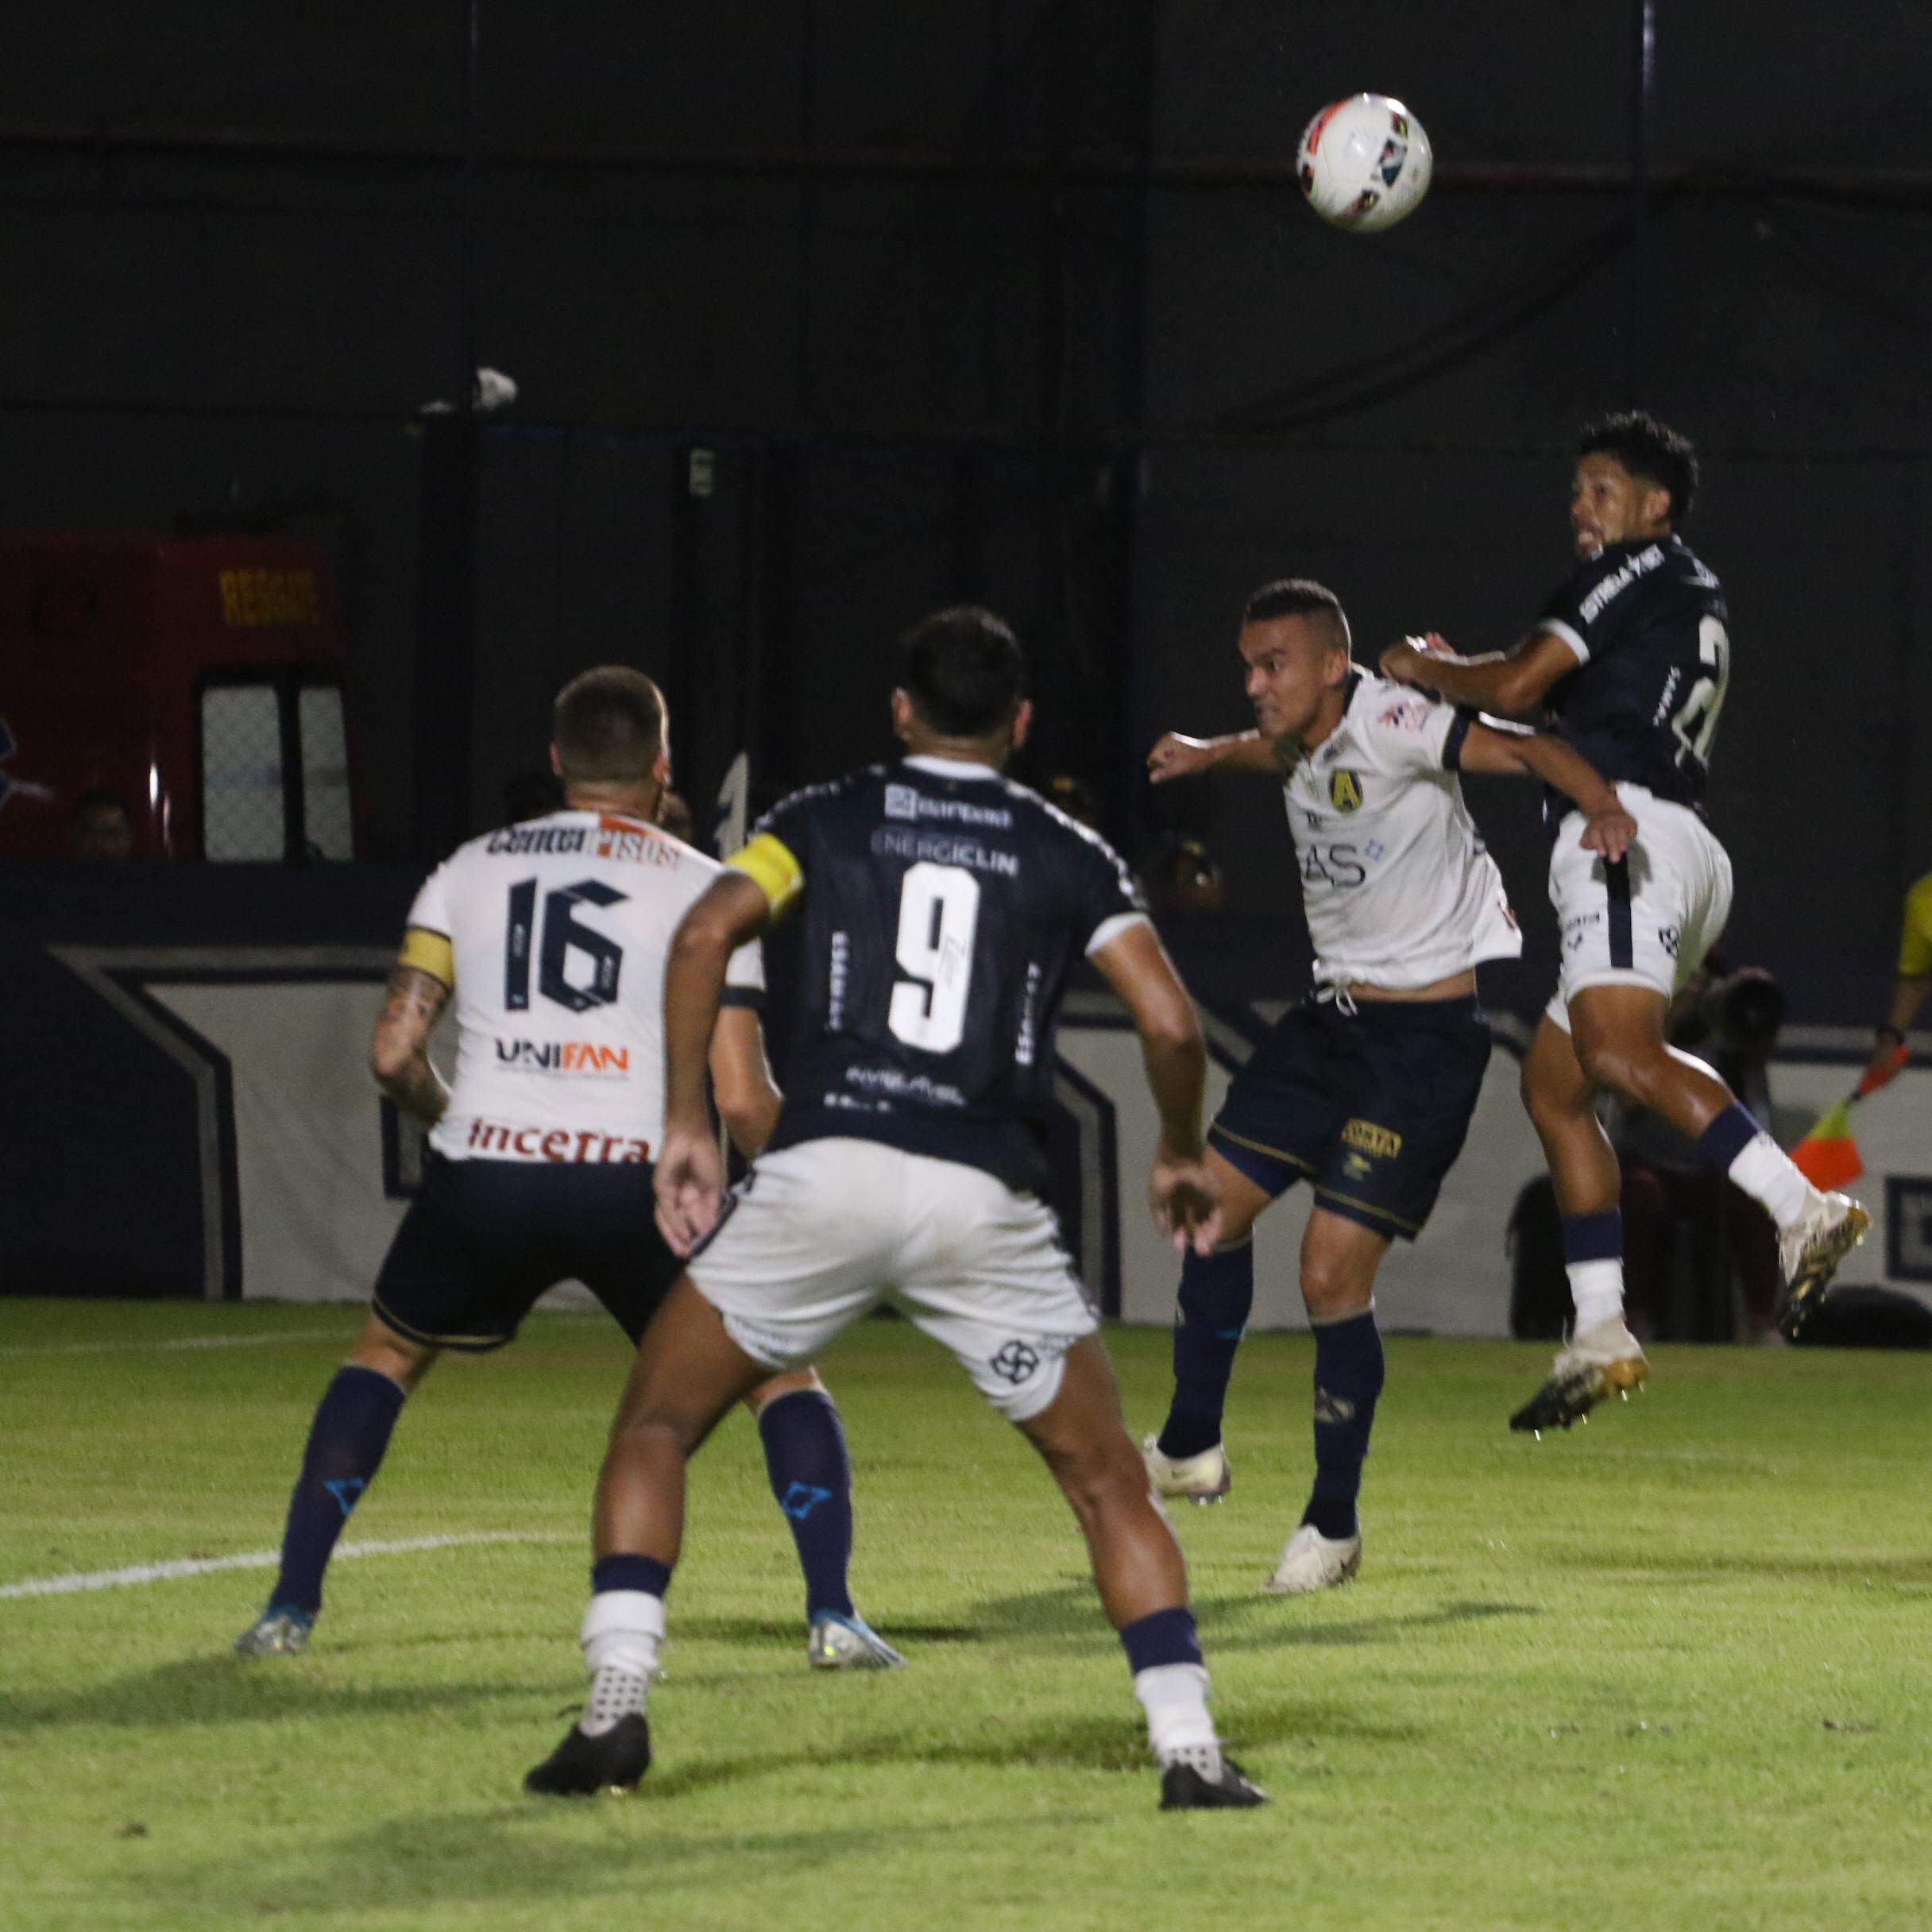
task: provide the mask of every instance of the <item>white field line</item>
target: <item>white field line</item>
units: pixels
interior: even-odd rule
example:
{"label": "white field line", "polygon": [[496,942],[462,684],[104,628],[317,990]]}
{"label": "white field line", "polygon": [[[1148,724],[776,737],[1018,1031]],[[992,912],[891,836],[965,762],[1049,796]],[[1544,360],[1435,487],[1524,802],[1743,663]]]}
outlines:
{"label": "white field line", "polygon": [[156,1340],[141,1339],[60,1344],[28,1345],[0,1347],[0,1358],[75,1355],[130,1350],[145,1351],[187,1350],[266,1346],[330,1339],[351,1341],[358,1331],[354,1328],[334,1328],[247,1335],[207,1335]]}
{"label": "white field line", "polygon": [[[230,1571],[273,1568],[280,1563],[280,1551],[257,1551],[214,1558],[170,1560],[104,1571],[69,1573],[0,1586],[0,1599],[70,1594],[138,1586]],[[334,1554],[339,1559],[491,1545],[567,1544],[581,1540],[580,1536],[558,1532],[504,1532],[434,1536],[395,1540],[353,1541],[341,1544]]]}

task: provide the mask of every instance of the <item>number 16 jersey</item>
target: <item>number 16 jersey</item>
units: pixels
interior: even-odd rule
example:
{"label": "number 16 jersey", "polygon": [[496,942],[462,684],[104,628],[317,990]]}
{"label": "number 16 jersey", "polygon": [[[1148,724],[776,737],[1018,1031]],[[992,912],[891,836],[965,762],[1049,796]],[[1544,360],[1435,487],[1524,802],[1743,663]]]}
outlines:
{"label": "number 16 jersey", "polygon": [[[717,863],[651,825],[626,816],[568,810],[488,834],[463,844],[428,878],[412,908],[402,960],[453,986],[459,1044],[450,1104],[430,1140],[445,1157],[548,1162],[627,1162],[652,1160],[663,1131],[663,999],[665,956],[682,916],[721,871]],[[733,956],[726,1000],[755,1004],[763,982],[756,944]]]}
{"label": "number 16 jersey", "polygon": [[773,979],[786,1012],[774,1014],[785,1104],[771,1150],[831,1136],[864,1138],[979,1168],[1019,1190],[1038,1192],[1046,1177],[1039,1129],[1052,1087],[1053,1026],[1071,966],[1147,916],[1137,883],[1106,841],[987,765],[919,755],[794,794],[760,821],[749,844],[729,863],[757,882],[779,914],[798,902],[798,916],[771,941]]}

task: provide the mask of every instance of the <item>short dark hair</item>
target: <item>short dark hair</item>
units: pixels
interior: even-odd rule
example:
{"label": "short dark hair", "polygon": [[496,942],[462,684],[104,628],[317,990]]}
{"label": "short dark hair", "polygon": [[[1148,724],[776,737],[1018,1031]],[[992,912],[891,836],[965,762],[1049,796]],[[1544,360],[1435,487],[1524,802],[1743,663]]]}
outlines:
{"label": "short dark hair", "polygon": [[1673,520],[1689,515],[1699,480],[1695,448],[1690,439],[1643,410],[1611,413],[1589,423],[1579,433],[1575,451],[1578,457],[1601,452],[1613,456],[1633,476],[1666,489],[1671,497],[1671,516]]}
{"label": "short dark hair", "polygon": [[1244,606],[1242,621],[1244,625],[1296,616],[1313,617],[1325,625],[1335,643],[1345,653],[1352,651],[1352,636],[1339,597],[1325,585],[1309,578],[1282,578],[1269,582],[1251,593]]}
{"label": "short dark hair", "polygon": [[665,709],[662,694],[653,681],[639,671],[622,666],[601,666],[585,671],[567,683],[555,698],[552,732],[563,779],[567,782],[636,782],[649,777],[663,744]]}
{"label": "short dark hair", "polygon": [[902,639],[901,687],[907,693],[921,718],[929,728],[949,737],[983,737],[1009,724],[1025,692],[1025,657],[1011,627],[994,613],[980,607],[961,605],[937,611],[918,622]]}

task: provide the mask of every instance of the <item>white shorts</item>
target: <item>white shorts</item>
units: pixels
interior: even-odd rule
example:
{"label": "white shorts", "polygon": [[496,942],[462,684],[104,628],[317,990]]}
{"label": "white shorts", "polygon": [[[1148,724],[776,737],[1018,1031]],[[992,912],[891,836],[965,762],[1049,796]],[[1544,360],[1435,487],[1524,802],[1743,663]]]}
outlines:
{"label": "white shorts", "polygon": [[777,1373],[810,1362],[843,1330],[888,1300],[924,1332],[950,1349],[993,1406],[1016,1423],[1044,1412],[1060,1391],[1065,1351],[1098,1326],[1049,1210],[1034,1196],[1018,1193],[983,1170],[852,1138],[813,1139],[760,1158],[727,1200],[726,1216],[687,1269],[697,1290],[720,1312],[728,1334],[754,1359]]}
{"label": "white shorts", "polygon": [[1688,980],[1723,932],[1730,908],[1733,882],[1729,856],[1700,817],[1685,806],[1658,798],[1644,787],[1624,783],[1616,787],[1621,802],[1638,822],[1638,836],[1622,866],[1613,868],[1578,844],[1584,816],[1575,812],[1562,821],[1551,863],[1550,894],[1558,918],[1562,951],[1559,985],[1547,1010],[1556,1024],[1568,1030],[1567,1003],[1582,988],[1598,985],[1627,984],[1650,987],[1668,999]]}

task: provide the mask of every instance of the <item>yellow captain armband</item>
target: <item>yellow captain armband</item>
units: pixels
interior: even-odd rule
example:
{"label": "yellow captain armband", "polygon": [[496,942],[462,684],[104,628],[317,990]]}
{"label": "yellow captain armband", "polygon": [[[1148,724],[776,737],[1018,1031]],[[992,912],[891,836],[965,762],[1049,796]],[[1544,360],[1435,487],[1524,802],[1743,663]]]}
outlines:
{"label": "yellow captain armband", "polygon": [[1906,895],[1898,972],[1902,977],[1925,977],[1932,975],[1932,874],[1918,880]]}
{"label": "yellow captain armband", "polygon": [[446,935],[422,928],[412,927],[407,929],[398,964],[427,973],[453,990],[454,984],[454,951],[450,939]]}
{"label": "yellow captain armband", "polygon": [[752,879],[764,893],[775,915],[783,911],[803,889],[804,874],[792,852],[779,839],[769,833],[758,836],[726,862],[728,868],[737,870]]}

